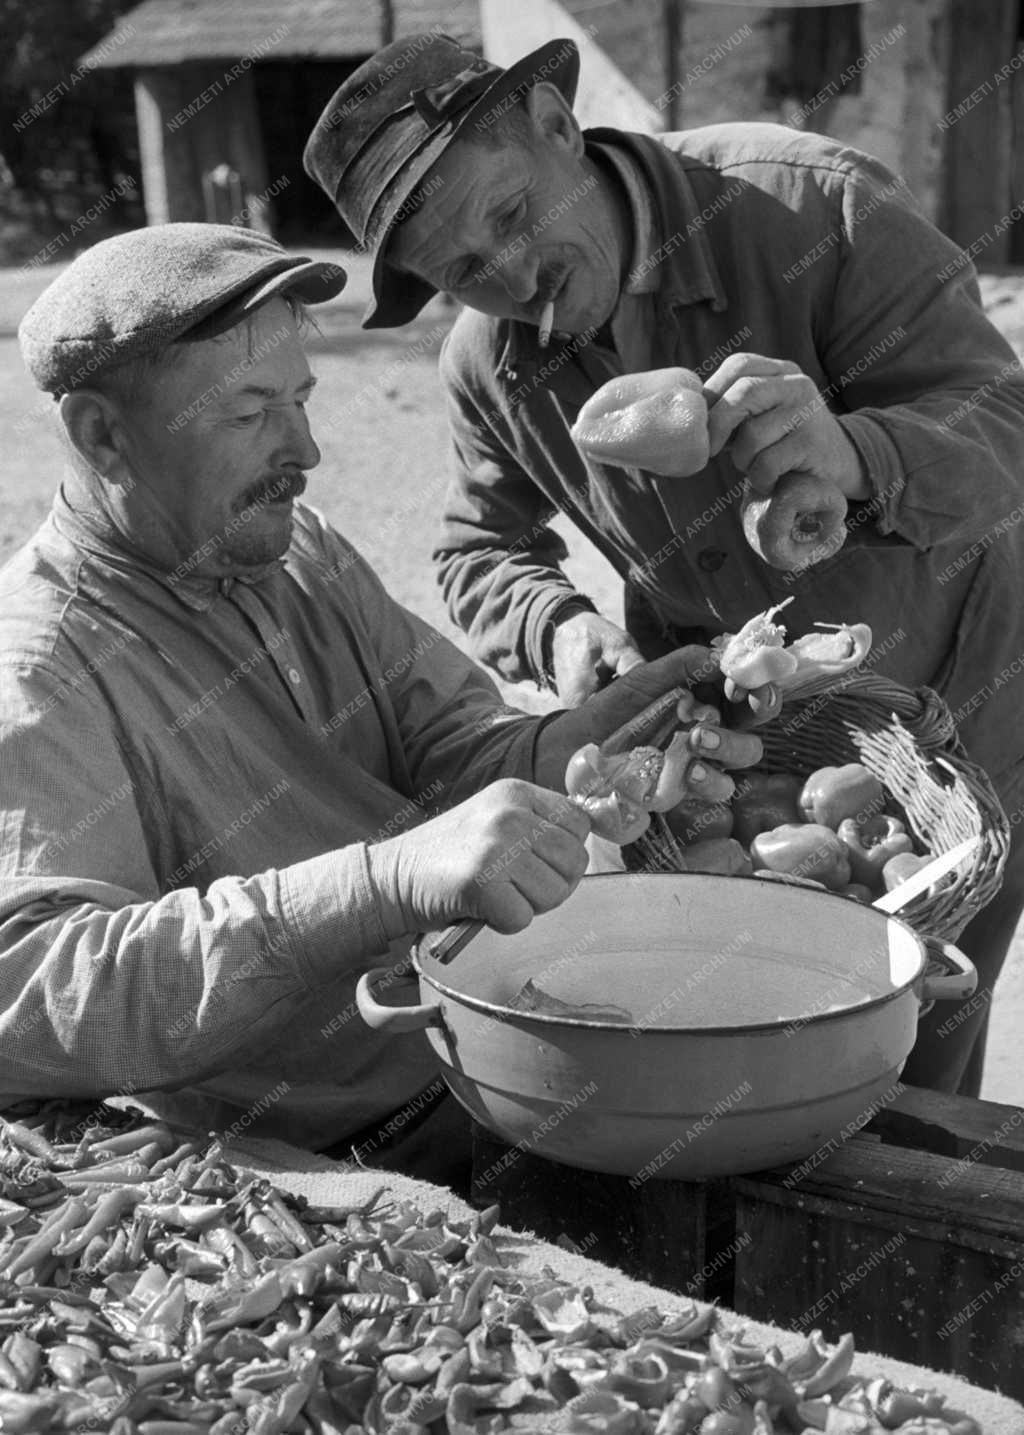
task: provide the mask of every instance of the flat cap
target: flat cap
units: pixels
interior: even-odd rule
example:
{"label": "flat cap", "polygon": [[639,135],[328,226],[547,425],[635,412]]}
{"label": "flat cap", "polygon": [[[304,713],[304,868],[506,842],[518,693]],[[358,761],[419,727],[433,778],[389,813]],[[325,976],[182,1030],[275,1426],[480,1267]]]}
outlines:
{"label": "flat cap", "polygon": [[309,305],[322,302],[342,292],[348,276],[339,265],[290,254],[264,234],[238,226],[201,223],[170,223],[128,232],[103,241],[83,252],[39,297],[22,319],[18,332],[23,359],[38,387],[56,395],[84,385],[103,370],[158,352],[202,324],[202,335],[228,329],[275,295],[290,292]]}

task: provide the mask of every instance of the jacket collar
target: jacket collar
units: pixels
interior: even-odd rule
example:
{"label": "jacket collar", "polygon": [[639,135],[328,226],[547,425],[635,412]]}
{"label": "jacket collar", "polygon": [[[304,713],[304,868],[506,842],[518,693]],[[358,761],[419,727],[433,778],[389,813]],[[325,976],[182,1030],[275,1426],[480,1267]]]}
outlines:
{"label": "jacket collar", "polygon": [[237,582],[249,586],[258,584],[284,567],[284,559],[275,560],[250,574],[215,578],[195,574],[193,565],[185,561],[173,570],[157,567],[147,555],[116,530],[99,507],[78,499],[72,500],[62,486],[55,497],[51,512],[56,530],[77,549],[99,558],[108,565],[129,573],[140,573],[164,586],[187,607],[198,612],[208,611],[219,596],[228,596]]}

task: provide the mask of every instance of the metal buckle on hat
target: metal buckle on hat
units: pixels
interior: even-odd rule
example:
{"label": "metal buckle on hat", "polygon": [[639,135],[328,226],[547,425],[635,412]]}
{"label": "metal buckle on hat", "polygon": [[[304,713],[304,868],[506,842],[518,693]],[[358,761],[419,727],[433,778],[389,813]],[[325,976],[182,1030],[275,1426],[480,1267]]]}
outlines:
{"label": "metal buckle on hat", "polygon": [[464,108],[494,83],[500,72],[496,68],[482,63],[468,67],[436,85],[411,90],[410,99],[417,112],[431,128],[436,127],[455,113]]}

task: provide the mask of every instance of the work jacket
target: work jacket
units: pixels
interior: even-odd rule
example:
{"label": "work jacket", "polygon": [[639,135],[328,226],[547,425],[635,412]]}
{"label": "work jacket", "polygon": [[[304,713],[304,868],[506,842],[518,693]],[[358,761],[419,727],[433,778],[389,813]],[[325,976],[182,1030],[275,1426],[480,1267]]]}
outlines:
{"label": "work jacket", "polygon": [[636,291],[631,350],[646,355],[648,367],[683,365],[706,380],[730,354],[742,351],[794,361],[814,381],[861,457],[873,496],[848,508],[846,544],[838,554],[797,576],[769,567],[746,542],[739,517],[743,478],[725,450],[693,478],[668,478],[583,458],[568,433],[582,405],[605,379],[623,371],[620,355],[593,333],[557,335],[542,352],[536,327],[464,311],[445,343],[439,368],[448,403],[454,457],[436,556],[450,615],[468,634],[474,653],[509,680],[543,677],[543,640],[553,618],[582,599],[560,569],[565,544],[548,525],[553,513],[566,513],[626,581],[628,622],[647,653],[656,639],[706,641],[791,596],[784,618],[791,639],[821,623],[867,622],[874,636],[866,668],[910,685],[933,684],[953,708],[967,747],[1008,793],[1024,752],[1020,672],[1024,664],[1024,534],[1024,378],[1012,350],[985,316],[968,257],[924,218],[901,181],[878,162],[833,140],[772,125],[724,124],[656,138],[601,129],[586,132],[592,152],[615,155],[641,175],[652,203],[651,244],[633,257],[627,285]]}

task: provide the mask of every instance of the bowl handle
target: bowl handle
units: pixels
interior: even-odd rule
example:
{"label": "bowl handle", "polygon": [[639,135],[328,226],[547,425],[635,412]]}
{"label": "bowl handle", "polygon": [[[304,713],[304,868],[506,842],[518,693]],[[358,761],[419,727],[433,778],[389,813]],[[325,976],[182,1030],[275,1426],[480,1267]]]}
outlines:
{"label": "bowl handle", "polygon": [[393,968],[379,967],[364,973],[357,983],[355,998],[359,1013],[369,1027],[394,1034],[407,1033],[442,1025],[440,1010],[435,1003],[402,1006],[388,1006],[378,1000],[374,989],[378,983],[381,988],[416,985],[418,979],[411,975],[396,976]]}
{"label": "bowl handle", "polygon": [[978,976],[976,968],[968,957],[949,941],[933,936],[923,936],[928,958],[948,969],[942,974],[926,971],[921,990],[921,1003],[942,999],[962,1000],[971,997],[977,988]]}

